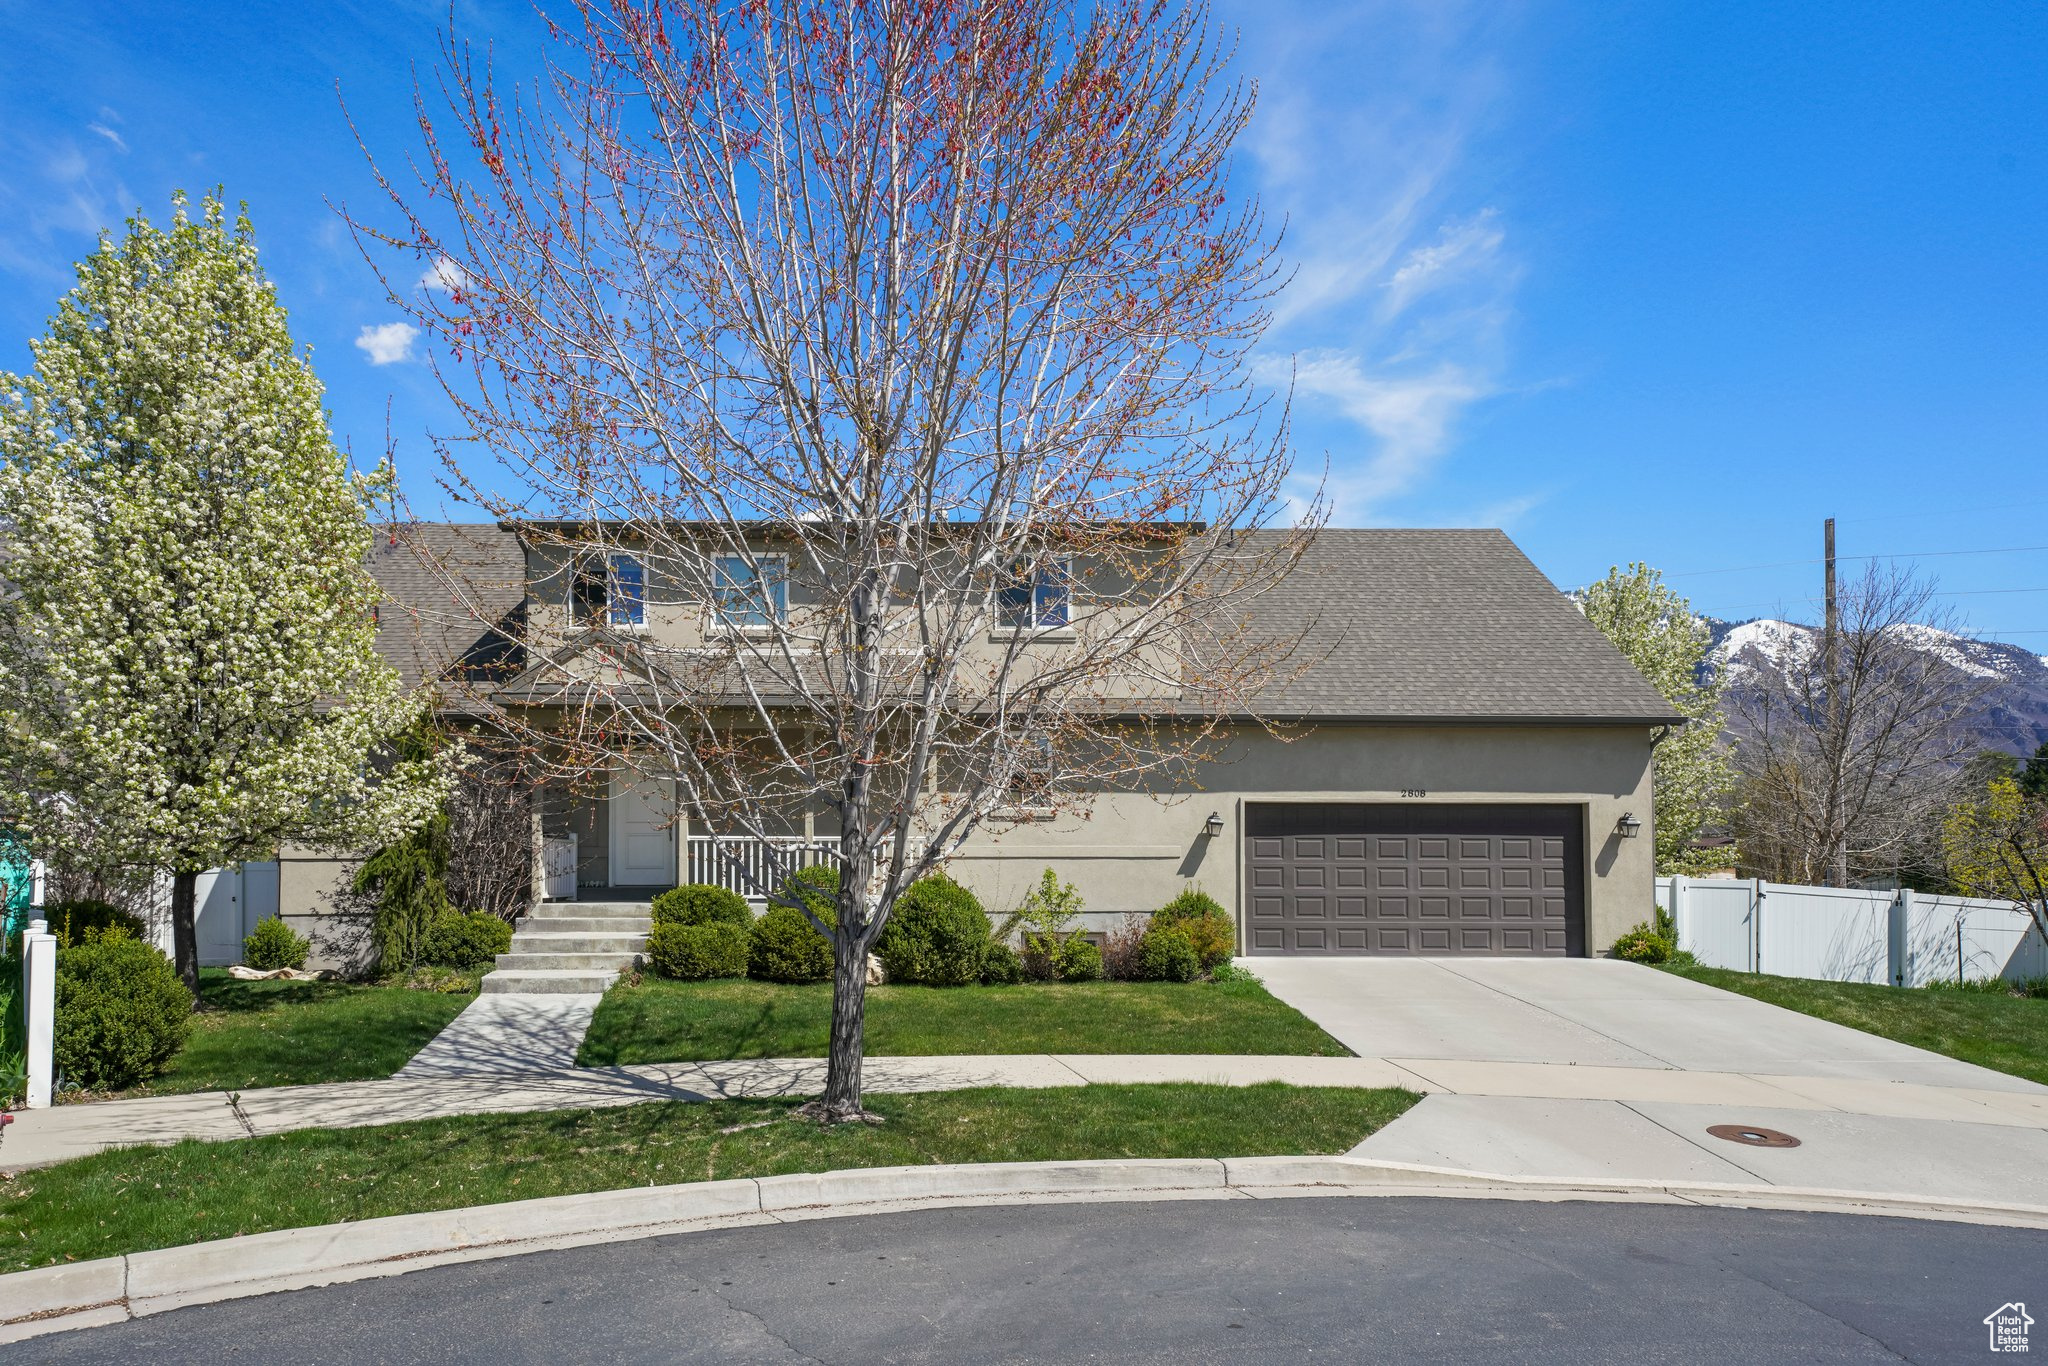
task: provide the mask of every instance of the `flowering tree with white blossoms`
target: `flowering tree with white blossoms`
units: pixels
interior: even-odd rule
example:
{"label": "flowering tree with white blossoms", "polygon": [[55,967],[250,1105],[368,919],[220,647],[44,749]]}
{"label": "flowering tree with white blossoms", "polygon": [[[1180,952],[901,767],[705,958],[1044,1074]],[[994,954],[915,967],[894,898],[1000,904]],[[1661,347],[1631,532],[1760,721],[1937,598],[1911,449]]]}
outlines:
{"label": "flowering tree with white blossoms", "polygon": [[1587,616],[1689,723],[1661,739],[1654,754],[1653,801],[1656,866],[1658,873],[1701,873],[1728,864],[1736,855],[1735,849],[1699,850],[1692,846],[1704,827],[1726,811],[1735,777],[1725,732],[1720,679],[1703,666],[1711,647],[1711,630],[1691,609],[1687,599],[1663,583],[1661,572],[1639,562],[1626,569],[1612,567],[1608,576],[1585,590],[1580,603]]}
{"label": "flowering tree with white blossoms", "polygon": [[447,793],[449,763],[379,761],[381,740],[416,721],[424,706],[373,649],[379,588],[366,570],[371,507],[386,494],[387,473],[353,476],[330,438],[320,385],[289,337],[285,314],[261,269],[246,210],[230,224],[218,196],[206,197],[195,219],[179,195],[167,229],[136,217],[118,245],[105,234],[34,349],[34,372],[0,376],[0,740],[4,747],[6,819],[47,843],[89,825],[101,858],[170,874],[176,967],[196,990],[195,884],[201,870],[267,855],[281,842],[358,847],[382,842],[426,819]]}

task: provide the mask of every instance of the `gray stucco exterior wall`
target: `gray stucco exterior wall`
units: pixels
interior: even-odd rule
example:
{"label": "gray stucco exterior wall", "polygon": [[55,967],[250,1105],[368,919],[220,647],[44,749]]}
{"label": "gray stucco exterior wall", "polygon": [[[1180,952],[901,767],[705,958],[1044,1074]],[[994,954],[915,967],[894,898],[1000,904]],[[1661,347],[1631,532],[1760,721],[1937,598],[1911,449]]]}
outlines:
{"label": "gray stucco exterior wall", "polygon": [[[1084,811],[979,834],[950,863],[951,874],[974,890],[997,917],[1016,907],[1048,866],[1075,885],[1086,900],[1089,929],[1112,929],[1129,912],[1150,912],[1191,882],[1200,886],[1242,922],[1244,808],[1250,802],[1501,802],[1566,804],[1585,812],[1586,945],[1599,954],[1623,931],[1652,914],[1654,869],[1651,792],[1653,728],[1642,726],[1322,723],[1287,741],[1257,731],[1241,735],[1200,766],[1194,787],[1169,795],[1099,794]],[[1625,812],[1643,823],[1637,838],[1622,838],[1614,828]],[[1203,828],[1212,811],[1223,818],[1224,833],[1212,839]]]}

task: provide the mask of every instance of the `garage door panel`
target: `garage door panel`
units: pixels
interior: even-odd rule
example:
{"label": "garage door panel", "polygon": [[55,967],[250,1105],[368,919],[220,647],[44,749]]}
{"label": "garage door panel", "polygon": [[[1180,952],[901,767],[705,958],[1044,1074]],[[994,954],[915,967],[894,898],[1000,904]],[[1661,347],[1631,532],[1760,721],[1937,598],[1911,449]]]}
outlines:
{"label": "garage door panel", "polygon": [[1247,809],[1246,878],[1252,953],[1421,955],[1426,954],[1557,955],[1582,953],[1584,885],[1582,815],[1576,807],[1527,804],[1254,804]]}

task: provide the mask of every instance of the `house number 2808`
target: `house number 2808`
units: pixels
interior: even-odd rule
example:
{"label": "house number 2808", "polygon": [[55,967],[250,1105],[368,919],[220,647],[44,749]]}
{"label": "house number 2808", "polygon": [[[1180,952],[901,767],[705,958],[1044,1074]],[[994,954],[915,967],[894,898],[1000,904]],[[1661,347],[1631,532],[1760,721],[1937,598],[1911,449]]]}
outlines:
{"label": "house number 2808", "polygon": [[1428,796],[1427,789],[1410,788],[1403,789],[1401,795],[1406,798],[1424,798]]}

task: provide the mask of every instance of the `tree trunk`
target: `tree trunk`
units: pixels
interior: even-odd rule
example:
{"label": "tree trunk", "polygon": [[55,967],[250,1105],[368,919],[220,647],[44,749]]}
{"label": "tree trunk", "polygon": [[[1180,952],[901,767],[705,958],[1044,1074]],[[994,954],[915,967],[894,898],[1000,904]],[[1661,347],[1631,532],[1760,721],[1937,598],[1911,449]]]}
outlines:
{"label": "tree trunk", "polygon": [[815,1113],[828,1124],[868,1118],[862,1106],[862,1070],[864,1054],[864,1006],[867,948],[864,936],[842,930],[835,941],[835,972],[826,1088]]}
{"label": "tree trunk", "polygon": [[196,924],[196,888],[198,873],[190,871],[176,871],[172,879],[171,912],[175,969],[190,992],[196,1004],[199,1000]]}

